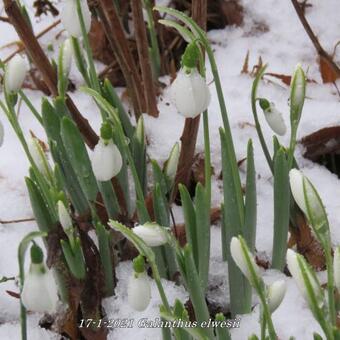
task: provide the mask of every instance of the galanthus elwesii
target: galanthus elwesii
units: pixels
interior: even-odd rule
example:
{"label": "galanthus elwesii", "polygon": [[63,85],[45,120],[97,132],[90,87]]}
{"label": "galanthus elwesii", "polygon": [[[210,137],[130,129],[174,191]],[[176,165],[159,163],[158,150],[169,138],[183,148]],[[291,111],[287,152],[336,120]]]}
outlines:
{"label": "galanthus elwesii", "polygon": [[16,54],[7,64],[5,69],[5,73],[4,80],[5,90],[9,93],[14,93],[18,92],[21,88],[29,68],[28,66],[28,62],[26,58]]}
{"label": "galanthus elwesii", "polygon": [[68,76],[71,68],[73,55],[73,50],[72,43],[70,38],[69,38],[65,40],[61,47],[62,49],[62,64],[63,74],[66,76]]}
{"label": "galanthus elwesii", "polygon": [[269,286],[268,291],[268,297],[267,295],[268,305],[271,313],[272,313],[279,307],[285,295],[286,291],[286,282],[283,280],[277,280]]}
{"label": "galanthus elwesii", "polygon": [[64,201],[59,200],[57,204],[58,209],[58,213],[59,221],[65,231],[72,227],[72,220],[63,202]]}
{"label": "galanthus elwesii", "polygon": [[31,263],[29,271],[26,276],[21,294],[21,300],[26,309],[32,311],[42,313],[52,313],[56,311],[58,300],[58,291],[52,272],[45,265],[43,261],[43,255],[42,250],[35,243],[31,248]]}
{"label": "galanthus elwesii", "polygon": [[243,247],[240,238],[234,237],[232,237],[230,248],[231,255],[234,261],[241,271],[246,277],[253,286],[254,283],[253,277],[250,271],[254,271],[255,274],[259,276],[260,271],[252,255],[247,248]]}
{"label": "galanthus elwesii", "polygon": [[286,125],[281,112],[277,110],[274,104],[263,98],[261,98],[260,101],[260,105],[263,110],[265,118],[268,124],[273,131],[278,135],[283,136],[286,132],[287,130]]}
{"label": "galanthus elwesii", "polygon": [[113,143],[112,138],[112,128],[108,122],[103,122],[101,130],[101,135],[100,139],[98,143],[95,147],[93,151],[91,159],[92,169],[95,176],[98,181],[109,181],[119,173],[122,167],[123,163],[122,157],[120,152],[117,146]]}
{"label": "galanthus elwesii", "polygon": [[165,173],[170,180],[172,181],[176,178],[175,177],[177,170],[180,154],[181,149],[181,145],[178,141],[173,147],[171,150],[169,157],[165,165],[165,170],[164,168]]}
{"label": "galanthus elwesii", "polygon": [[48,176],[48,172],[50,171],[50,167],[45,155],[45,154],[37,139],[37,138],[30,136],[27,143],[29,151],[34,162],[39,171],[45,176]]}
{"label": "galanthus elwesii", "polygon": [[134,309],[138,311],[142,311],[146,309],[150,302],[151,298],[151,294],[150,279],[147,275],[145,268],[144,258],[140,255],[134,259],[133,264],[134,271],[129,279],[128,286],[128,302],[130,306]]}
{"label": "galanthus elwesii", "polygon": [[182,67],[178,73],[176,78],[171,85],[171,96],[174,104],[180,114],[187,118],[194,118],[206,110],[210,103],[210,92],[205,80],[198,71],[196,67],[200,51],[195,42],[191,42],[187,47],[182,58]]}
{"label": "galanthus elwesii", "polygon": [[[77,0],[65,0],[61,12],[60,17],[62,24],[65,29],[69,34],[71,36],[78,38],[82,36],[81,23],[78,15],[77,6]],[[84,20],[84,24],[86,33],[88,33],[90,29],[91,25],[91,13],[87,4],[87,0],[80,0],[80,4],[82,15]]]}
{"label": "galanthus elwesii", "polygon": [[138,225],[131,230],[144,241],[147,245],[151,247],[155,247],[163,245],[167,243],[168,242],[167,233],[166,235],[167,232],[164,227],[158,225],[157,223],[148,222],[142,225]]}

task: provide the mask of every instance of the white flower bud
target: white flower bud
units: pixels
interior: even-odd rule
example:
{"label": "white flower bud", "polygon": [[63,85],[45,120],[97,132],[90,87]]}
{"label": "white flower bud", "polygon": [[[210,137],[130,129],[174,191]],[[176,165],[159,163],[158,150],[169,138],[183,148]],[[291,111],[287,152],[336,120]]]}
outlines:
{"label": "white flower bud", "polygon": [[62,50],[63,55],[62,62],[63,72],[65,76],[68,76],[71,68],[73,55],[73,48],[72,43],[70,38],[69,38],[65,40],[62,46],[63,52]]}
{"label": "white flower bud", "polygon": [[[230,246],[230,250],[232,257],[234,261],[241,271],[244,274],[251,284],[253,284],[253,278],[251,274],[250,266],[254,269],[255,274],[259,276],[260,272],[259,268],[255,262],[252,254],[250,253],[248,249],[243,249],[240,239],[236,237],[232,237],[231,243]],[[249,252],[248,253],[248,256],[250,260],[250,265],[248,263],[246,259],[246,256],[245,251]]]}
{"label": "white flower bud", "polygon": [[120,171],[122,167],[123,162],[122,157],[119,150],[115,144],[111,140],[107,142],[101,138],[98,143],[95,147],[93,151],[91,160],[92,166],[93,171],[95,176],[98,181],[107,181],[116,176]]}
{"label": "white flower bud", "polygon": [[52,313],[56,311],[58,300],[58,293],[56,284],[53,276],[52,271],[48,270],[43,263],[37,264],[32,263],[29,272],[26,276],[24,282],[23,289],[21,295],[21,300],[23,304],[28,310],[41,313]]}
{"label": "white flower bud", "polygon": [[[77,0],[65,0],[60,16],[62,24],[67,32],[72,36],[78,38],[82,36],[82,33],[80,21],[77,10]],[[86,33],[88,33],[90,29],[91,25],[91,13],[87,4],[87,0],[80,0],[82,14],[84,21]]]}
{"label": "white flower bud", "polygon": [[334,279],[336,288],[340,291],[340,247],[337,247],[334,253],[333,267],[334,273]]}
{"label": "white flower bud", "polygon": [[47,176],[50,169],[44,152],[37,139],[31,136],[28,140],[28,145],[29,151],[32,157],[35,164],[40,172],[45,176]]}
{"label": "white flower bud", "polygon": [[63,228],[65,230],[70,229],[68,228],[72,227],[72,220],[64,204],[60,199],[57,204],[58,208],[58,213],[59,221]]}
{"label": "white flower bud", "polygon": [[301,117],[301,114],[304,103],[305,98],[306,84],[306,78],[303,70],[300,64],[298,64],[295,71],[291,81],[291,95],[290,99],[291,111],[291,120],[293,125],[296,125],[299,121]]}
{"label": "white flower bud", "polygon": [[285,122],[282,116],[282,113],[276,109],[274,103],[270,103],[269,107],[265,110],[264,111],[265,118],[267,122],[270,127],[274,132],[275,133],[281,136],[285,134],[287,130]]}
{"label": "white flower bud", "polygon": [[17,54],[7,63],[5,73],[4,79],[5,89],[10,93],[19,91],[21,88],[29,68],[28,65],[27,59]]}
{"label": "white flower bud", "polygon": [[163,245],[167,243],[167,237],[165,228],[158,225],[159,224],[153,223],[146,223],[143,225],[139,225],[133,228],[132,231],[144,241],[148,246],[153,247],[159,246]]}
{"label": "white flower bud", "polygon": [[130,278],[128,284],[128,302],[130,306],[134,309],[138,311],[142,311],[146,309],[150,302],[151,298],[151,292],[150,281],[145,272],[139,273],[134,272]]}
{"label": "white flower bud", "polygon": [[287,259],[287,264],[288,268],[298,287],[300,291],[306,300],[311,304],[311,300],[309,296],[308,291],[306,287],[302,273],[302,269],[300,266],[299,259],[307,276],[318,302],[318,306],[322,306],[323,302],[323,294],[319,283],[314,275],[312,274],[310,269],[305,261],[302,256],[288,248],[286,257]]}
{"label": "white flower bud", "polygon": [[0,120],[0,147],[3,143],[4,137],[4,128],[2,123]]}
{"label": "white flower bud", "polygon": [[193,118],[200,114],[208,108],[210,101],[210,92],[205,80],[199,73],[195,67],[187,73],[183,68],[178,73],[176,78],[171,86],[171,94],[175,105],[177,109],[180,114],[187,118]]}
{"label": "white flower bud", "polygon": [[286,290],[286,282],[283,280],[278,280],[269,286],[268,291],[268,305],[271,313],[273,313],[280,305],[284,297]]}
{"label": "white flower bud", "polygon": [[181,144],[177,142],[173,147],[171,150],[169,157],[165,166],[165,173],[169,178],[172,182],[174,180],[177,170],[180,154],[181,148]]}
{"label": "white flower bud", "polygon": [[307,214],[307,209],[306,205],[305,200],[303,185],[303,175],[300,170],[295,169],[291,169],[289,173],[290,186],[292,194],[296,203],[305,214]]}

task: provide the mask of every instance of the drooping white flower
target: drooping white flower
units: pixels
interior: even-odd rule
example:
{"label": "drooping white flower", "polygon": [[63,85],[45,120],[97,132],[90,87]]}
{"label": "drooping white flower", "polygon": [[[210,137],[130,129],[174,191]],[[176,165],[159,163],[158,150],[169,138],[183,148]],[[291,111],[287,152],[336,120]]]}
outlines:
{"label": "drooping white flower", "polygon": [[11,93],[19,91],[21,88],[25,78],[28,71],[28,64],[27,59],[17,54],[7,63],[6,67],[4,81],[5,87],[7,92]]}
{"label": "drooping white flower", "polygon": [[128,284],[128,302],[130,306],[134,309],[138,311],[142,311],[146,309],[150,302],[151,296],[151,292],[150,281],[145,271],[141,273],[134,272],[130,278]]}
{"label": "drooping white flower", "polygon": [[[65,0],[60,16],[62,24],[65,29],[71,36],[76,37],[82,37],[82,33],[80,21],[77,10],[77,0]],[[87,0],[80,0],[82,14],[84,21],[86,33],[88,33],[90,29],[91,25],[91,13],[87,4]]]}
{"label": "drooping white flower", "polygon": [[63,228],[65,230],[70,229],[68,228],[72,227],[72,220],[64,204],[60,199],[57,204],[58,208],[58,213],[59,221]]}
{"label": "drooping white flower", "polygon": [[148,246],[153,247],[159,246],[163,245],[167,243],[167,237],[166,232],[164,228],[155,223],[146,223],[143,225],[139,225],[133,228],[132,231],[144,241]]}
{"label": "drooping white flower", "polygon": [[192,68],[188,74],[183,68],[179,71],[176,78],[171,86],[171,93],[173,101],[177,109],[180,114],[187,118],[193,118],[200,114],[208,108],[210,101],[210,93],[209,88],[205,80],[199,73],[196,68]]}
{"label": "drooping white flower", "polygon": [[277,134],[281,136],[285,134],[287,130],[286,125],[281,112],[277,110],[274,104],[275,103],[270,103],[268,107],[263,111],[266,120],[271,129]]}
{"label": "drooping white flower", "polygon": [[340,291],[340,247],[337,247],[334,253],[333,265],[334,275],[334,279],[336,288]]}
{"label": "drooping white flower", "polygon": [[[251,270],[250,266],[252,267],[256,275],[259,276],[260,272],[259,268],[255,262],[253,256],[248,249],[243,249],[240,239],[236,237],[232,237],[231,243],[230,246],[230,251],[233,259],[236,264],[249,281],[249,282],[253,284],[254,280],[251,274]],[[249,258],[250,262],[249,264],[247,260],[246,259],[246,255],[246,251]]]}
{"label": "drooping white flower", "polygon": [[38,169],[43,175],[47,176],[49,171],[50,171],[49,165],[44,152],[37,139],[31,136],[30,136],[27,143],[29,150],[34,162]]}
{"label": "drooping white flower", "polygon": [[303,175],[300,170],[295,169],[291,169],[289,173],[289,178],[291,191],[295,201],[302,211],[306,214],[307,214],[307,208],[305,200],[304,192],[303,187]]}
{"label": "drooping white flower", "polygon": [[170,154],[165,167],[165,173],[169,178],[169,179],[173,181],[175,177],[177,170],[180,154],[181,147],[180,143],[177,142],[173,147],[171,150]]}
{"label": "drooping white flower", "polygon": [[2,123],[0,120],[0,147],[3,143],[4,137],[4,128]]}
{"label": "drooping white flower", "polygon": [[62,57],[62,61],[63,65],[62,64],[63,70],[63,72],[65,76],[68,76],[71,68],[73,55],[73,50],[72,43],[70,38],[69,38],[65,40],[62,46],[62,53],[63,53]]}
{"label": "drooping white flower", "polygon": [[99,141],[95,147],[92,154],[91,162],[93,171],[95,176],[98,181],[106,181],[110,180],[117,175],[120,171],[122,167],[123,162],[121,154],[118,148],[112,141],[104,141],[101,137]]}
{"label": "drooping white flower", "polygon": [[21,294],[21,300],[23,304],[28,310],[41,313],[52,313],[56,311],[58,300],[58,292],[57,288],[52,272],[42,263],[38,264],[32,263],[29,272],[26,276]]}
{"label": "drooping white flower", "polygon": [[268,305],[271,313],[272,313],[278,308],[282,301],[284,297],[286,290],[286,282],[283,280],[278,280],[269,286],[268,291]]}

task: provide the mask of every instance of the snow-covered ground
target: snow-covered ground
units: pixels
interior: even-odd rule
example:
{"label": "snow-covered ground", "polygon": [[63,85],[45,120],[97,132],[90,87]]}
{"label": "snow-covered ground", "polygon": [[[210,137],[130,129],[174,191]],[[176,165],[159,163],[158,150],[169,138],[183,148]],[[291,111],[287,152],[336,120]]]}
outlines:
{"label": "snow-covered ground", "polygon": [[[340,99],[334,86],[322,84],[315,50],[303,29],[290,1],[260,0],[240,0],[245,9],[243,26],[227,28],[209,32],[209,37],[213,43],[224,91],[238,159],[245,158],[247,139],[252,138],[254,142],[256,168],[258,176],[258,218],[256,248],[270,258],[273,234],[272,178],[257,138],[250,107],[250,90],[253,79],[248,75],[240,74],[246,53],[250,53],[249,63],[251,67],[256,64],[259,57],[269,64],[269,72],[291,75],[296,64],[300,62],[310,78],[317,82],[308,84],[307,96],[298,134],[301,137],[323,127],[340,123]],[[6,220],[33,217],[24,181],[28,165],[21,148],[5,117],[1,114],[0,118],[5,127],[5,140],[0,152],[0,220]],[[285,299],[273,316],[274,324],[280,339],[287,339],[292,335],[299,339],[312,339],[313,331],[321,332],[292,279],[274,271],[266,271],[265,281],[271,282],[280,277],[286,280],[288,288]],[[151,157],[161,161],[165,160],[173,144],[179,139],[184,120],[181,116],[177,115],[173,106],[168,104],[171,99],[166,89],[159,99],[160,116],[157,120],[145,115],[146,130],[150,143],[148,151]],[[334,244],[340,244],[340,184],[338,178],[326,169],[303,158],[302,149],[298,147],[296,157],[300,167],[318,189],[329,216]],[[307,18],[324,47],[330,52],[339,39],[340,25],[338,18],[340,3],[336,0],[311,0],[312,7],[307,7]],[[151,303],[145,312],[137,313],[127,305],[126,287],[127,279],[131,272],[131,264],[122,262],[118,268],[117,296],[103,302],[109,318],[157,318],[160,300],[157,290],[153,285]],[[17,246],[24,235],[36,228],[34,222],[0,225],[0,276],[16,276],[18,272],[17,257]],[[19,291],[14,282],[0,283],[0,339],[20,339],[18,300],[8,295],[5,290]],[[224,283],[214,298],[226,300],[228,296],[226,273],[227,269],[221,258],[220,228],[213,226],[212,231],[211,284]],[[209,111],[212,152],[212,159],[216,175],[220,173],[221,165],[218,129],[222,124],[216,94],[211,84],[212,99]],[[277,79],[272,82],[262,82],[259,93],[273,102],[283,113],[288,127],[289,123],[289,109],[288,104],[289,88]],[[136,328],[129,329],[116,329],[111,332],[112,339],[150,339],[161,339],[160,329]],[[258,307],[251,315],[242,316],[240,329],[232,330],[233,339],[243,340],[253,333],[259,333]],[[82,113],[90,119],[92,125],[98,130],[100,116],[91,99],[76,91],[72,96]],[[40,138],[46,140],[44,133],[24,104],[20,111],[20,123],[27,135],[30,129]],[[39,315],[28,315],[29,339],[58,339],[57,335],[38,327]],[[0,47],[18,39],[15,32],[8,24],[0,21]],[[182,287],[176,287],[172,282],[164,282],[171,303],[176,297],[185,301],[187,295]],[[51,42],[56,46],[63,40],[63,34],[56,42],[54,37],[62,28],[57,27],[40,40],[45,48]],[[213,179],[213,206],[219,205],[222,199],[219,180]],[[39,32],[55,19],[43,16],[34,23],[35,32]],[[35,106],[39,107],[42,94],[28,89],[27,94]],[[265,137],[270,146],[272,138],[272,133],[261,115]],[[13,46],[0,49],[0,58],[4,58],[12,51]],[[203,134],[200,128],[197,150],[203,152]],[[80,79],[74,66],[70,77],[79,85]],[[289,140],[289,133],[279,141],[287,146]],[[3,15],[2,2],[0,2],[0,15]],[[34,1],[26,1],[30,9]],[[212,79],[208,66],[208,82]]]}

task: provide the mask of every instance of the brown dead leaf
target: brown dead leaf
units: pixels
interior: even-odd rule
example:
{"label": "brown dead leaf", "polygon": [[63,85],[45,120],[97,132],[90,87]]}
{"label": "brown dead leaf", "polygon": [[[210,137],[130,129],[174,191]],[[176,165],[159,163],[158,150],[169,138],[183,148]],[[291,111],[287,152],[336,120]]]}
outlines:
{"label": "brown dead leaf", "polygon": [[323,83],[331,83],[335,82],[338,78],[338,77],[333,67],[332,66],[326,58],[320,55],[319,58],[319,67]]}
{"label": "brown dead leaf", "polygon": [[249,72],[249,50],[248,50],[244,60],[243,66],[241,72],[241,74],[248,74]]}
{"label": "brown dead leaf", "polygon": [[265,73],[265,75],[274,77],[279,79],[285,84],[289,86],[291,82],[291,76],[282,74],[270,73]]}

